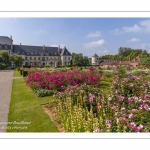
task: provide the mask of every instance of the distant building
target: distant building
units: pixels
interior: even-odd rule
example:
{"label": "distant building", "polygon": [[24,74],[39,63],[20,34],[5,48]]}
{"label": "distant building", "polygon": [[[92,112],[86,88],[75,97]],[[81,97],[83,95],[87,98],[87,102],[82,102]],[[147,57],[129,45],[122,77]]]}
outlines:
{"label": "distant building", "polygon": [[66,47],[62,48],[59,47],[61,46],[55,47],[48,47],[44,45],[42,46],[36,46],[22,45],[20,42],[20,45],[17,45],[13,44],[12,35],[10,38],[6,36],[0,36],[0,51],[3,50],[7,50],[10,55],[14,54],[18,54],[18,55],[22,56],[23,60],[23,66],[45,66],[46,64],[50,64],[50,66],[56,67],[62,65],[66,65],[66,66],[71,64],[72,60],[72,56],[70,52],[68,51]]}
{"label": "distant building", "polygon": [[122,66],[135,67],[133,68],[137,67],[140,61],[140,57],[138,55],[137,57],[130,61],[131,60],[127,61],[119,61],[115,62],[111,61],[111,62],[106,61],[108,62],[105,61],[101,63],[100,62],[100,66],[107,68],[108,67],[116,68],[117,67]]}
{"label": "distant building", "polygon": [[95,53],[92,57],[91,61],[91,65],[99,65],[99,56],[96,54]]}

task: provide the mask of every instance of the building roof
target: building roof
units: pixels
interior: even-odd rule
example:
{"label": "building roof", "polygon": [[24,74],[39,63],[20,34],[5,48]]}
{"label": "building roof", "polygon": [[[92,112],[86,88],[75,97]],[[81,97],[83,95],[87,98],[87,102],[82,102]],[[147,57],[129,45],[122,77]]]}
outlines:
{"label": "building roof", "polygon": [[140,62],[140,57],[138,56],[129,62],[134,63],[136,63]]}
{"label": "building roof", "polygon": [[60,52],[58,52],[58,47],[48,47],[44,46],[44,50],[43,51],[43,46],[37,46],[21,45],[13,45],[13,53],[25,55],[28,55],[39,56],[37,55],[42,56],[60,56],[60,54],[62,55],[66,55],[67,51],[71,56],[70,51],[69,53],[67,49],[63,50],[65,49],[60,49]]}
{"label": "building roof", "polygon": [[120,62],[103,62],[99,64],[102,65],[109,65],[113,66],[113,65],[117,66],[122,65],[130,65],[130,62],[128,61],[124,61]]}
{"label": "building roof", "polygon": [[62,50],[60,55],[63,56],[68,56],[69,55],[70,57],[71,54],[66,48],[65,46]]}
{"label": "building roof", "polygon": [[0,44],[5,45],[5,44],[10,45],[11,45],[11,39],[9,37],[5,36],[0,36]]}
{"label": "building roof", "polygon": [[91,57],[99,57],[96,53]]}

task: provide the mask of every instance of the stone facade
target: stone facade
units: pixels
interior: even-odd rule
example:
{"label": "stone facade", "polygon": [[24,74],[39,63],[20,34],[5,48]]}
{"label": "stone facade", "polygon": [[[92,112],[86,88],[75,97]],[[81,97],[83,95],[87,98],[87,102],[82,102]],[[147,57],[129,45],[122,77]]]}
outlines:
{"label": "stone facade", "polygon": [[23,60],[23,66],[45,66],[46,64],[50,64],[50,66],[55,67],[63,65],[67,65],[65,66],[71,65],[72,61],[72,56],[70,52],[68,51],[66,47],[62,48],[59,47],[61,46],[55,47],[46,47],[45,45],[41,46],[36,46],[22,45],[20,42],[20,45],[14,45],[13,43],[12,36],[10,37],[0,36],[0,50],[7,50],[10,55],[14,54],[18,54],[18,55],[22,56]]}

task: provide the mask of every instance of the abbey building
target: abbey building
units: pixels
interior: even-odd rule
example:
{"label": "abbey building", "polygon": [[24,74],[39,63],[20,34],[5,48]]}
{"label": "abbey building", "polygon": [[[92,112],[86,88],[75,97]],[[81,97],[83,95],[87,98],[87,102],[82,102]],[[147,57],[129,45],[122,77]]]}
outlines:
{"label": "abbey building", "polygon": [[10,38],[6,36],[0,36],[0,51],[3,50],[7,50],[10,55],[15,54],[21,55],[23,59],[23,66],[45,66],[46,64],[50,64],[50,66],[55,67],[63,65],[69,66],[72,62],[72,56],[70,52],[68,51],[66,47],[62,48],[59,47],[61,46],[55,47],[49,47],[44,45],[42,46],[38,46],[22,45],[20,42],[20,45],[17,45],[13,44],[13,40],[11,35]]}

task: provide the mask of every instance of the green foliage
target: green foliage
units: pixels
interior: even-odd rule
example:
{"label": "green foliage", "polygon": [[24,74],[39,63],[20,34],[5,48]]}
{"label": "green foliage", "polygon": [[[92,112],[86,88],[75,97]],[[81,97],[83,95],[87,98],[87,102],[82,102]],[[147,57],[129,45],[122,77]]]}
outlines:
{"label": "green foliage", "polygon": [[23,64],[23,60],[21,56],[16,54],[12,54],[10,57],[10,61],[17,67],[22,65]]}
{"label": "green foliage", "polygon": [[28,71],[27,70],[23,70],[22,73],[23,77],[26,77],[28,75]]}
{"label": "green foliage", "polygon": [[46,64],[45,67],[46,68],[50,68],[50,64]]}
{"label": "green foliage", "polygon": [[1,50],[0,53],[0,69],[4,69],[9,66],[10,66],[11,63],[9,57],[8,51],[4,50]]}
{"label": "green foliage", "polygon": [[37,89],[33,91],[39,96],[37,97],[40,97],[50,96],[56,93],[56,91],[54,90],[49,90],[41,89]]}
{"label": "green foliage", "polygon": [[138,49],[133,49],[126,47],[120,47],[118,50],[118,54],[114,55],[105,55],[100,57],[101,59],[116,60],[122,60],[127,61],[132,60],[138,56],[143,57],[144,57],[144,58],[149,56],[149,55],[146,50]]}
{"label": "green foliage", "polygon": [[145,65],[150,64],[150,57],[145,57],[147,58],[141,58],[140,60],[140,64],[144,65],[143,64]]}
{"label": "green foliage", "polygon": [[20,75],[23,75],[23,69],[20,69]]}
{"label": "green foliage", "polygon": [[80,66],[85,66],[89,64],[89,58],[86,56],[82,57],[84,56],[81,54],[72,53],[73,65]]}
{"label": "green foliage", "polygon": [[122,66],[121,65],[118,69],[119,75],[119,77],[123,78],[127,76],[126,72],[126,68]]}
{"label": "green foliage", "polygon": [[114,75],[114,73],[112,72],[105,71],[103,72],[106,77],[109,78],[113,77]]}

